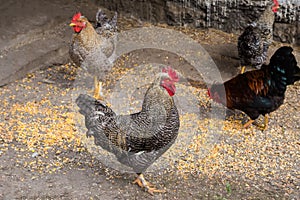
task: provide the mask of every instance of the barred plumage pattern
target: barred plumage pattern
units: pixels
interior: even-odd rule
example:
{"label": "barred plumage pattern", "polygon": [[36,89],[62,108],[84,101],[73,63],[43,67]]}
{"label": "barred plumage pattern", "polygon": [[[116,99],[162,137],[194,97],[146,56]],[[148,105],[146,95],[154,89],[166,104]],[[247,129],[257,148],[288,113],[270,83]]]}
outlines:
{"label": "barred plumage pattern", "polygon": [[119,162],[132,168],[137,173],[142,173],[174,143],[177,137],[180,124],[178,111],[175,105],[173,98],[157,83],[153,83],[146,92],[141,111],[130,115],[116,115],[111,109],[100,102],[89,96],[81,94],[77,99],[76,102],[80,109],[80,113],[85,116],[85,123],[88,130],[87,136],[93,136],[94,138],[95,144],[100,146],[104,149],[115,154]]}
{"label": "barred plumage pattern", "polygon": [[270,0],[270,2],[258,20],[252,23],[246,27],[243,33],[239,36],[238,41],[238,53],[240,60],[241,66],[250,66],[259,69],[266,60],[269,46],[271,44],[273,36],[273,26],[275,18],[274,12],[272,10],[273,3]]}
{"label": "barred plumage pattern", "polygon": [[262,38],[261,30],[255,25],[249,25],[245,30],[242,35],[238,38],[238,51],[241,65],[244,66],[250,66],[259,69],[266,60],[269,46],[269,43]]}

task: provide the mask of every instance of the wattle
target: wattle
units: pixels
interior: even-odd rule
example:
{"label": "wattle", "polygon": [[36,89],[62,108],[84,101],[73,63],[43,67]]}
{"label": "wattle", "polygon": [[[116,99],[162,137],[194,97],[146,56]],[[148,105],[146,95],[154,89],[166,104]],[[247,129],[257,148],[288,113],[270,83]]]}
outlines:
{"label": "wattle", "polygon": [[82,28],[83,27],[75,26],[73,28],[76,33],[77,33],[81,32]]}
{"label": "wattle", "polygon": [[175,94],[176,87],[173,85],[169,85],[167,86],[163,86],[171,97],[172,96]]}
{"label": "wattle", "polygon": [[168,89],[167,88],[167,92],[168,92],[170,96],[174,96],[172,95],[176,94],[172,91]]}

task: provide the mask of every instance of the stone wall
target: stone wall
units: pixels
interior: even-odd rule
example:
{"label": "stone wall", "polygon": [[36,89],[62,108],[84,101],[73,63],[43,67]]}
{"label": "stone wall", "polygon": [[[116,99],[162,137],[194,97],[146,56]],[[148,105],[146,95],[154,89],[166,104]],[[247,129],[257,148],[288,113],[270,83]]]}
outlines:
{"label": "stone wall", "polygon": [[[170,25],[181,25],[205,28],[216,28],[227,32],[240,33],[244,28],[248,24],[259,17],[259,16],[266,6],[267,0],[94,0],[97,5],[102,6],[128,16],[132,15],[133,16],[145,20],[153,22],[164,22]],[[276,19],[274,27],[274,40],[300,45],[300,0],[278,0],[282,7],[276,14]]]}

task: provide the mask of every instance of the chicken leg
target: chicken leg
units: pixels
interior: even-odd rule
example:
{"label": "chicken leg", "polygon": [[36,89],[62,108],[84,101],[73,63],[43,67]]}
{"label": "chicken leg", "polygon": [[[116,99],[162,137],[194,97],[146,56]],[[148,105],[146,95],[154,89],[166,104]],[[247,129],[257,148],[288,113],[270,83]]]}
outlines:
{"label": "chicken leg", "polygon": [[241,69],[240,74],[243,74],[245,72],[246,66],[241,66]]}
{"label": "chicken leg", "polygon": [[141,188],[145,188],[147,192],[151,194],[152,195],[154,195],[154,193],[163,193],[166,191],[164,190],[159,190],[154,187],[153,186],[152,184],[146,181],[143,175],[144,174],[138,174],[138,176],[134,182],[133,180],[133,184],[135,184],[135,183],[139,185]]}
{"label": "chicken leg", "polygon": [[252,124],[254,124],[252,123],[256,120],[250,120],[242,126],[245,128],[247,128]]}
{"label": "chicken leg", "polygon": [[102,95],[102,82],[97,80],[99,79],[95,76],[94,77],[94,95],[93,95],[95,99],[103,101],[104,99],[104,97]]}

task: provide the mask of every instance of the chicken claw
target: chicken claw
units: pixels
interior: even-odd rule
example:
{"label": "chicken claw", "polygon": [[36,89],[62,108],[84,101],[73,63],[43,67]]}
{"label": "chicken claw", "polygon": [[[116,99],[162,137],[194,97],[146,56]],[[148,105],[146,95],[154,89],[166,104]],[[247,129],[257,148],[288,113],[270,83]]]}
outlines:
{"label": "chicken claw", "polygon": [[145,188],[148,193],[152,195],[154,195],[154,193],[162,193],[166,192],[165,190],[161,190],[157,189],[153,186],[154,185],[150,183],[145,180],[143,174],[140,174],[133,183],[134,185],[135,183],[138,184],[141,188]]}
{"label": "chicken claw", "polygon": [[243,127],[246,128],[248,128],[251,124],[255,123],[255,124],[259,129],[263,131],[267,129],[268,125],[268,116],[265,115],[264,118],[264,122],[263,126],[262,124],[258,124],[258,123],[254,121],[256,120],[249,120],[246,124],[245,123]]}

